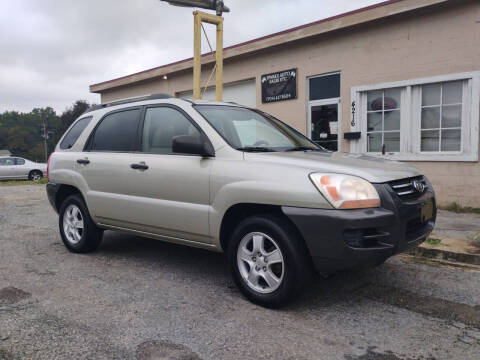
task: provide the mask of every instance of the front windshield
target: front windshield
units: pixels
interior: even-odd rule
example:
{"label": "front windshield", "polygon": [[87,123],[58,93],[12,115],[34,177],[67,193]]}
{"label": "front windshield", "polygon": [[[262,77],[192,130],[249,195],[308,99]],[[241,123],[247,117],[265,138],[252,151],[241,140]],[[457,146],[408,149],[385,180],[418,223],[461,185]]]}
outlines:
{"label": "front windshield", "polygon": [[244,151],[284,151],[307,150],[323,150],[323,149],[298,132],[282,122],[265,113],[255,110],[245,108],[230,106],[208,105],[197,105],[196,108],[204,117],[230,145],[236,149]]}

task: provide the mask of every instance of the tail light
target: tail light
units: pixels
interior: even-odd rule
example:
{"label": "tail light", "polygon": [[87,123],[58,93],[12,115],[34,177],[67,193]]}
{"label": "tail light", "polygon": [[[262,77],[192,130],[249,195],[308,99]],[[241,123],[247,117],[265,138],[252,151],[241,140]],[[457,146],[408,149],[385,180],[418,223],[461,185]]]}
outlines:
{"label": "tail light", "polygon": [[49,174],[50,160],[53,154],[52,152],[48,158],[47,163],[47,168],[46,172],[47,182],[51,181],[50,180]]}

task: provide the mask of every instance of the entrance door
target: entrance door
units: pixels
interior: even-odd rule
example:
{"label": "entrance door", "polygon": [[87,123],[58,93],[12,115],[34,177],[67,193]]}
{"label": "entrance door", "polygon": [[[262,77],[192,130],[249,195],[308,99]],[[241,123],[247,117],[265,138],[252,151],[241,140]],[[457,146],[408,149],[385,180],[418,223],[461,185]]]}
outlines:
{"label": "entrance door", "polygon": [[308,106],[309,108],[309,122],[310,136],[313,141],[319,145],[331,151],[338,151],[339,117],[339,99],[334,99],[332,100],[328,100],[310,101]]}

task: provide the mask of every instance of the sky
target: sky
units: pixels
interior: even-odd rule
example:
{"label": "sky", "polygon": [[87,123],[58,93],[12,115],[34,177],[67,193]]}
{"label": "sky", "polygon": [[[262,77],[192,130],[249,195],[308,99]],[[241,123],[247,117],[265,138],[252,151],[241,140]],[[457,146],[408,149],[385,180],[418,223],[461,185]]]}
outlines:
{"label": "sky", "polygon": [[[193,56],[193,9],[173,6],[157,0],[0,0],[0,108],[0,112],[13,110],[27,112],[34,108],[50,106],[60,113],[77,100],[86,100],[91,103],[100,103],[100,95],[89,93],[89,85],[148,69]],[[380,0],[225,0],[232,12],[224,14],[224,47],[314,21],[381,2]],[[207,32],[213,44],[215,39],[213,26],[207,26]],[[208,50],[206,41],[202,39],[204,53]]]}

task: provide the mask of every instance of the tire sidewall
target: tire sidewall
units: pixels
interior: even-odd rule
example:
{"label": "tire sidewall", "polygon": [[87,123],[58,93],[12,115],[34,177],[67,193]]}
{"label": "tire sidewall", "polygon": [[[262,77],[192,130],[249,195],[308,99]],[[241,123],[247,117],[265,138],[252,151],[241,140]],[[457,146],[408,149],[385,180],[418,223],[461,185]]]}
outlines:
{"label": "tire sidewall", "polygon": [[[74,252],[84,252],[86,248],[88,248],[87,240],[88,234],[92,231],[91,226],[91,221],[89,216],[88,211],[83,201],[80,197],[76,195],[72,195],[65,199],[62,204],[60,209],[59,216],[59,228],[62,240],[66,247],[70,250]],[[63,224],[63,220],[65,215],[66,208],[70,205],[76,205],[80,210],[83,220],[84,225],[84,229],[81,240],[74,244],[68,241],[64,232]]]}
{"label": "tire sidewall", "polygon": [[[274,308],[280,306],[292,298],[295,293],[302,282],[301,275],[302,260],[294,246],[296,235],[291,233],[288,229],[283,226],[279,225],[278,220],[269,216],[253,216],[241,222],[233,233],[227,250],[228,254],[228,260],[231,273],[236,284],[244,295],[250,300],[263,306]],[[275,291],[266,294],[258,292],[250,288],[240,273],[237,260],[237,252],[239,244],[245,235],[252,232],[259,232],[264,233],[272,238],[279,245],[284,261],[284,273],[281,285]]]}
{"label": "tire sidewall", "polygon": [[38,179],[39,181],[42,177],[43,179],[43,173],[38,170],[34,170],[30,172],[29,176],[29,180],[34,181],[34,177],[36,173],[37,174],[39,175],[39,179]]}

